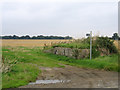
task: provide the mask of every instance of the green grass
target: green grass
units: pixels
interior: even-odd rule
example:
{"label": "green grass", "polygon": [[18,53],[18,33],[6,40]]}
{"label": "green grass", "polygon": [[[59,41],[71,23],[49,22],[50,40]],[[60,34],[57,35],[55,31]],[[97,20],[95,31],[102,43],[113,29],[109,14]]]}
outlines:
{"label": "green grass", "polygon": [[53,47],[63,47],[72,48],[85,49],[89,49],[90,45],[88,43],[84,43],[78,42],[80,43],[76,42],[71,42],[73,43],[60,43],[56,45],[53,45]]}
{"label": "green grass", "polygon": [[35,66],[25,63],[19,63],[19,64],[14,66],[12,69],[12,71],[5,74],[3,74],[2,79],[3,83],[2,81],[2,87],[5,88],[13,88],[23,85],[27,85],[29,82],[37,80],[36,79],[36,78],[40,72],[38,68]]}
{"label": "green grass", "polygon": [[48,67],[60,67],[64,68],[64,66],[59,63],[66,64],[80,67],[91,68],[98,69],[102,69],[110,71],[118,71],[118,55],[103,56],[99,57],[96,58],[91,60],[87,59],[79,60],[74,59],[64,56],[56,55],[48,53],[43,53],[40,47],[29,48],[25,47],[3,47],[2,52],[3,58],[5,58],[5,60],[17,60],[17,64],[15,64],[12,68],[11,66],[11,71],[7,73],[3,73],[3,78],[2,82],[3,88],[13,88],[18,87],[23,85],[27,85],[30,82],[35,81],[38,75],[43,71],[39,70],[39,66]]}
{"label": "green grass", "polygon": [[88,68],[101,69],[109,71],[115,71],[120,72],[120,70],[118,68],[118,55],[117,54],[106,56],[100,56],[96,58],[91,60],[89,59],[84,59],[78,60],[74,59],[64,56],[49,54],[46,55],[48,56],[55,59],[61,61],[63,61],[68,62],[66,64],[77,66],[82,67]]}
{"label": "green grass", "polygon": [[41,49],[36,47],[36,48],[19,47],[3,47],[2,52],[3,58],[6,58],[3,60],[11,60],[9,61],[17,60],[17,64],[15,64],[12,68],[11,66],[11,71],[7,73],[3,73],[2,78],[2,87],[5,88],[13,88],[18,87],[23,85],[27,85],[30,82],[35,81],[38,75],[39,73],[40,75],[41,70],[39,70],[39,66],[48,67],[60,67],[64,68],[64,66],[63,65],[59,65],[59,61],[57,61],[49,57],[42,55]]}

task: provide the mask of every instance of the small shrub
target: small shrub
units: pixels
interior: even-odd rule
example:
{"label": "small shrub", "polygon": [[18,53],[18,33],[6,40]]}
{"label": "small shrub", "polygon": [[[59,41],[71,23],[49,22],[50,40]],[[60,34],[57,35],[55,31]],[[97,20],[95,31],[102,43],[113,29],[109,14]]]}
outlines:
{"label": "small shrub", "polygon": [[96,42],[97,49],[98,48],[106,48],[104,49],[109,50],[110,53],[117,53],[117,49],[114,44],[113,41],[112,41],[107,37],[97,37]]}

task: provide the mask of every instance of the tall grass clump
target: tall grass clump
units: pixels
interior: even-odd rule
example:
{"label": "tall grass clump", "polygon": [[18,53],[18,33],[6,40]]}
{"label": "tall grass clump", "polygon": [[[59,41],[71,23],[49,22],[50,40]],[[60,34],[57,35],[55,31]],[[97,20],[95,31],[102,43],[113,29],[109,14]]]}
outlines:
{"label": "tall grass clump", "polygon": [[34,81],[35,81],[37,76],[38,76],[39,70],[37,67],[30,64],[24,63],[21,63],[14,65],[14,67],[12,67],[10,72],[4,73],[2,75],[2,88],[15,88],[23,85],[27,85],[29,82]]}
{"label": "tall grass clump", "polygon": [[74,40],[70,42],[64,42],[55,44],[52,46],[53,48],[56,47],[62,47],[73,48],[84,49],[88,48],[87,49],[90,47],[89,43],[85,43],[84,44],[83,39],[76,39],[78,40]]}

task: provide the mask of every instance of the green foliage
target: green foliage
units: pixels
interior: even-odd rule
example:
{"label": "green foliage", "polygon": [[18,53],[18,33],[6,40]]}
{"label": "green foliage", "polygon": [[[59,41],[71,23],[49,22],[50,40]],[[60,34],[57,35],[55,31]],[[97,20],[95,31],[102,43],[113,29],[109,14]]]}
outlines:
{"label": "green foliage", "polygon": [[97,49],[98,48],[105,48],[105,49],[110,51],[110,53],[117,53],[117,49],[114,44],[112,40],[111,40],[107,37],[97,37],[96,42]]}
{"label": "green foliage", "polygon": [[98,50],[94,47],[92,49],[92,58],[96,58],[96,57],[100,56],[100,51]]}
{"label": "green foliage", "polygon": [[114,33],[112,37],[113,40],[117,40],[120,39],[119,35],[117,34],[119,33]]}
{"label": "green foliage", "polygon": [[81,40],[75,40],[75,41],[68,43],[61,43],[51,46],[54,47],[63,47],[74,48],[83,49],[87,49],[85,48],[89,49],[90,46],[89,43],[82,42]]}
{"label": "green foliage", "polygon": [[[99,50],[101,49],[105,49],[107,54],[107,51],[111,53],[109,54],[117,53],[118,52],[117,49],[114,44],[112,40],[111,40],[107,37],[93,37],[92,40],[92,57],[95,58],[101,55],[99,54],[103,52]],[[86,49],[90,49],[90,37],[87,38],[75,40],[69,43],[60,43],[52,46],[53,48],[56,47],[64,47],[71,48]],[[74,55],[77,59],[77,57],[79,53],[77,49],[75,50],[74,51]]]}
{"label": "green foliage", "polygon": [[82,41],[82,43],[86,43],[90,45],[90,37],[86,38],[85,37]]}

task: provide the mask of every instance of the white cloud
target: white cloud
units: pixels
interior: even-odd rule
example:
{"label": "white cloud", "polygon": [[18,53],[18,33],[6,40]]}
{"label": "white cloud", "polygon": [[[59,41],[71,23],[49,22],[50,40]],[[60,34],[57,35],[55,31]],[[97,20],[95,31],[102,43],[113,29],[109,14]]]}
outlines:
{"label": "white cloud", "polygon": [[1,2],[22,2],[26,3],[27,1],[27,3],[32,2],[32,3],[37,2],[118,2],[120,0],[1,0]]}
{"label": "white cloud", "polygon": [[92,29],[94,33],[97,33],[99,31],[101,34],[106,35],[110,35],[115,31],[116,33],[117,29],[117,4],[116,2],[112,3],[107,3],[109,2],[104,3],[100,3],[92,2],[91,3],[81,2],[74,3],[68,2],[69,3],[64,2],[58,3],[54,2],[50,2],[30,3],[17,3],[13,2],[15,3],[3,3],[3,34],[28,34],[33,35],[37,34],[54,35],[69,35],[75,37],[81,37],[85,36],[86,32],[88,32]]}

